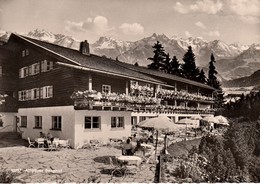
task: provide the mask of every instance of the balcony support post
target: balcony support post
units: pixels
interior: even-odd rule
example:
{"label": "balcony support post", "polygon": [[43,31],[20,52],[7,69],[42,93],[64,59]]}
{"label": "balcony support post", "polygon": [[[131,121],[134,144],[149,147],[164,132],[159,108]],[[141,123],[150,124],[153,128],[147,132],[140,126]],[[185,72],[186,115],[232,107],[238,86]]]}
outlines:
{"label": "balcony support post", "polygon": [[92,75],[90,73],[88,76],[88,90],[91,91],[92,89]]}
{"label": "balcony support post", "polygon": [[129,95],[129,83],[130,82],[126,81],[125,94],[128,95]]}

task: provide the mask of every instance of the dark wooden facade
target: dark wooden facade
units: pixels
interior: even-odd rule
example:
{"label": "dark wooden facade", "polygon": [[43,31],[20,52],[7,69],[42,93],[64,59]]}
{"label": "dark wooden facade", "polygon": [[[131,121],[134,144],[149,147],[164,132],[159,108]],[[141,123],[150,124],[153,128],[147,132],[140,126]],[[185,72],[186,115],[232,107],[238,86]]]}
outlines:
{"label": "dark wooden facade", "polygon": [[[125,93],[126,82],[130,80],[117,77],[111,77],[111,75],[99,74],[92,72],[84,71],[55,64],[59,61],[64,62],[61,58],[46,54],[46,51],[40,49],[20,40],[16,40],[14,41],[10,41],[5,47],[5,49],[8,54],[1,54],[1,66],[3,66],[6,73],[5,77],[0,78],[1,82],[1,91],[10,92],[8,93],[14,95],[13,101],[15,101],[16,109],[13,111],[17,111],[17,108],[45,107],[52,106],[60,106],[73,105],[74,103],[70,97],[74,91],[89,90],[89,77],[91,74],[92,82],[92,90],[101,91],[103,85],[111,85],[111,92],[121,93]],[[44,99],[39,98],[34,100],[18,101],[18,91],[26,90],[30,89],[43,87],[44,86],[53,86],[53,97]],[[53,61],[54,65],[52,70],[45,72],[41,72],[37,74],[28,76],[23,78],[19,78],[19,69],[42,61],[44,60]],[[22,57],[22,50],[27,49],[29,50],[29,55]],[[9,70],[5,70],[7,64],[10,69]],[[5,111],[3,109],[4,105],[3,104],[1,111]],[[13,59],[10,59],[11,55]],[[6,109],[10,111],[10,108]]]}

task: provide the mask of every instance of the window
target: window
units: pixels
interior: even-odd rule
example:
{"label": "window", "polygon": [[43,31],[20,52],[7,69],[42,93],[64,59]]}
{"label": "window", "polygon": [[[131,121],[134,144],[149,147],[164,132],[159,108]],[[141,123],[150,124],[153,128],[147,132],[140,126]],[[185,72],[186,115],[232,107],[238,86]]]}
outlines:
{"label": "window", "polygon": [[53,116],[52,119],[52,129],[61,130],[62,126],[62,117],[60,116]]}
{"label": "window", "polygon": [[144,116],[140,116],[139,118],[139,122],[146,120],[146,117]]}
{"label": "window", "polygon": [[3,66],[0,66],[0,76],[1,78],[3,74],[2,67]]}
{"label": "window", "polygon": [[23,50],[22,51],[22,57],[24,57],[28,55],[29,55],[29,50],[27,49]]}
{"label": "window", "polygon": [[31,94],[32,92],[31,97],[32,100],[39,99],[39,88],[36,88],[32,89],[32,90]]}
{"label": "window", "polygon": [[21,127],[22,127],[26,128],[27,126],[27,116],[21,116]]}
{"label": "window", "polygon": [[41,62],[41,71],[44,72],[48,71],[52,69],[53,69],[53,63],[54,62],[45,60]]}
{"label": "window", "polygon": [[19,70],[19,78],[23,78],[28,76],[29,75],[29,71],[28,67],[24,67],[20,69]]}
{"label": "window", "polygon": [[32,65],[31,65],[29,66],[28,67],[28,75],[32,75]]}
{"label": "window", "polygon": [[36,63],[32,65],[32,75],[38,74],[40,70],[40,64],[38,63]]}
{"label": "window", "polygon": [[124,128],[124,117],[111,117],[111,128]]}
{"label": "window", "polygon": [[42,128],[42,116],[35,116],[35,128]]}
{"label": "window", "polygon": [[109,85],[102,85],[102,92],[105,93],[110,93],[111,91],[111,86]]}
{"label": "window", "polygon": [[26,99],[27,94],[26,96],[26,90],[23,91],[19,91],[18,94],[18,100],[21,101],[25,101]]}
{"label": "window", "polygon": [[100,124],[101,120],[100,122],[101,118],[96,116],[91,117],[93,116],[87,116],[89,117],[85,117],[85,123],[84,125],[85,129],[99,129],[101,128]]}
{"label": "window", "polygon": [[46,87],[41,87],[40,90],[40,98],[49,98],[53,97],[53,87],[51,86],[44,86]]}

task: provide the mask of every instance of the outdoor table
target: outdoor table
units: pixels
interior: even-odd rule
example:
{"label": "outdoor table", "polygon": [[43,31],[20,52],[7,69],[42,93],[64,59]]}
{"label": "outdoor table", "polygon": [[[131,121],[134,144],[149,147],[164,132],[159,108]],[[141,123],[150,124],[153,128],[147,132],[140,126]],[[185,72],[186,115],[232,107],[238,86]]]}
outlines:
{"label": "outdoor table", "polygon": [[128,162],[133,163],[131,162],[136,162],[137,166],[139,166],[141,164],[142,160],[140,157],[136,156],[121,156],[117,157],[118,160],[124,162]]}

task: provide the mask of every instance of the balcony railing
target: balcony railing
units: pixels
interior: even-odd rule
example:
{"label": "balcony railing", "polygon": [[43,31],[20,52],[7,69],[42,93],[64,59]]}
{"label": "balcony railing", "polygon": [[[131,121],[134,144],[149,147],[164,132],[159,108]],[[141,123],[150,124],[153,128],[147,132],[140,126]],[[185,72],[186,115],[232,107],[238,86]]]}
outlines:
{"label": "balcony railing", "polygon": [[149,112],[172,113],[214,113],[214,109],[204,108],[187,107],[183,106],[163,105],[161,104],[161,100],[160,98],[141,96],[132,96],[123,94],[109,93],[111,94],[97,92],[92,90],[93,91],[87,91],[81,92],[74,92],[71,97],[74,101],[74,105],[75,109],[84,109],[93,110],[91,109],[100,110],[113,110],[136,111]]}
{"label": "balcony railing", "polygon": [[185,100],[201,102],[214,102],[214,98],[200,95],[196,94],[192,94],[185,91],[179,91],[163,89],[160,89],[157,94],[157,97],[164,99],[168,99]]}

